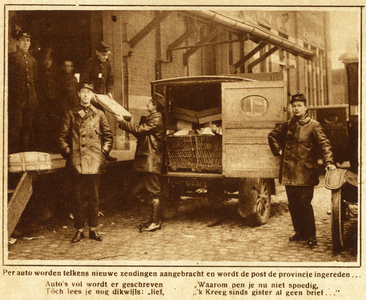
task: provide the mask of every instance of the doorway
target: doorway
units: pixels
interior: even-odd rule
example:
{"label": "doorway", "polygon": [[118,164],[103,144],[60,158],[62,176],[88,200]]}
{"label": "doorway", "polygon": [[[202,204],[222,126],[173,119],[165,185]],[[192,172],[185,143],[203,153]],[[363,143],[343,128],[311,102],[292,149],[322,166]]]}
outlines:
{"label": "doorway", "polygon": [[52,49],[55,67],[60,67],[65,59],[73,60],[75,67],[75,72],[79,73],[82,65],[84,61],[93,55],[93,51],[92,46],[103,38],[103,21],[102,12],[82,11],[17,11],[11,15],[11,33],[18,29],[29,30],[32,35],[32,44],[29,51],[35,57],[37,61],[42,61],[47,49]]}

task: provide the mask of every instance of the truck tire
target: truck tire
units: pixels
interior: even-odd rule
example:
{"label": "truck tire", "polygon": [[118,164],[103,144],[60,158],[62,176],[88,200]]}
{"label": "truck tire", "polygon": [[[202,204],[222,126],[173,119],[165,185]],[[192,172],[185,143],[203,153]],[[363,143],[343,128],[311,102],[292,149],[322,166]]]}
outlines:
{"label": "truck tire", "polygon": [[266,179],[258,178],[248,178],[241,180],[239,188],[239,205],[238,210],[239,214],[243,217],[250,218],[256,227],[267,223],[270,215],[271,207],[271,181]]}

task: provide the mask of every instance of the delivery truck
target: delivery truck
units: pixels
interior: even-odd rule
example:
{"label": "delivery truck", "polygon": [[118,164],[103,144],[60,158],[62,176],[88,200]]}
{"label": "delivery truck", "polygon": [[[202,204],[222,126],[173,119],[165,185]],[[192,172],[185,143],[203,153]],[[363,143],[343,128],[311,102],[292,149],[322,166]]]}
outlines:
{"label": "delivery truck", "polygon": [[245,218],[251,218],[255,225],[265,224],[269,219],[271,208],[271,197],[275,192],[275,179],[279,177],[280,159],[273,156],[269,148],[267,135],[277,125],[287,120],[287,80],[257,80],[236,76],[192,76],[151,81],[151,94],[164,98],[165,107],[164,116],[166,129],[165,148],[165,171],[162,182],[164,203],[164,216],[168,218],[174,216],[178,210],[182,195],[194,191],[204,191],[212,201],[224,200],[228,198],[238,197],[238,213]]}

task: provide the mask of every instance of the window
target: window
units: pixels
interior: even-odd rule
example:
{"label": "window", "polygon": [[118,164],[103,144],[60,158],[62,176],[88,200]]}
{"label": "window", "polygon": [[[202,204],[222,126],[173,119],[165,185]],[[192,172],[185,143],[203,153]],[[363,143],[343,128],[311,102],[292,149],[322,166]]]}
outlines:
{"label": "window", "polygon": [[260,116],[264,114],[268,111],[269,105],[268,101],[264,97],[257,95],[251,95],[246,97],[241,100],[241,110],[248,116]]}

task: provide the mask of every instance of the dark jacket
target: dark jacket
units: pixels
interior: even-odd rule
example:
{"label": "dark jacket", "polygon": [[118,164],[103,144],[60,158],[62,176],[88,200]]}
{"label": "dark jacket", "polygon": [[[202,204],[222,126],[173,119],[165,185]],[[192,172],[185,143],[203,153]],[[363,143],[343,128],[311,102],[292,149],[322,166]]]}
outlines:
{"label": "dark jacket", "polygon": [[94,57],[87,60],[83,66],[80,77],[80,82],[88,81],[92,81],[94,85],[94,93],[99,94],[104,94],[113,93],[114,83],[114,79],[109,59],[104,62],[100,61],[98,57]]}
{"label": "dark jacket", "polygon": [[282,124],[274,130],[267,136],[272,153],[276,156],[280,155],[279,151],[282,150],[282,159],[280,171],[280,183],[285,185],[300,186],[314,186],[319,183],[318,176],[318,158],[322,158],[326,165],[333,164],[333,155],[330,143],[323,131],[319,123],[306,115],[305,117],[300,120],[294,118]]}
{"label": "dark jacket", "polygon": [[63,113],[68,110],[73,108],[78,105],[79,101],[78,92],[78,83],[76,78],[74,74],[70,74],[62,73],[59,78],[58,84],[59,83],[58,89],[59,97],[60,101],[61,99],[60,106],[60,111]]}
{"label": "dark jacket", "polygon": [[59,139],[61,153],[67,160],[67,165],[80,174],[101,174],[105,169],[105,159],[111,149],[113,142],[113,136],[106,117],[104,113],[91,105],[89,110],[85,113],[82,107],[80,105],[66,112],[61,127]]}
{"label": "dark jacket", "polygon": [[143,123],[137,124],[123,120],[119,125],[120,128],[133,134],[137,139],[137,144],[134,162],[134,170],[138,172],[145,172],[161,174],[162,170],[163,160],[164,131],[164,127],[162,115],[160,112],[156,112],[149,115]]}
{"label": "dark jacket", "polygon": [[31,109],[36,108],[38,104],[36,92],[37,70],[37,65],[36,61],[32,55],[28,52],[24,53],[19,48],[17,51],[9,54],[8,63],[9,73],[9,107],[14,106],[21,107],[27,109]]}

